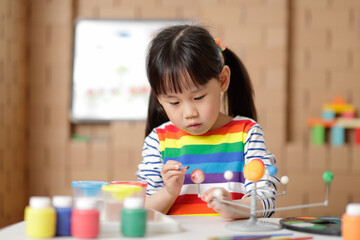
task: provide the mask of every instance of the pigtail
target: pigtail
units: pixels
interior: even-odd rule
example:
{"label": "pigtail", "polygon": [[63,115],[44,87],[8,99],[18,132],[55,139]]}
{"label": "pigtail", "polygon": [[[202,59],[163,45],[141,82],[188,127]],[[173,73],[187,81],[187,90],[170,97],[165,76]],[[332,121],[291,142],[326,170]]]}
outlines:
{"label": "pigtail", "polygon": [[233,116],[237,116],[237,115],[251,118],[257,121],[257,114],[255,105],[254,100],[254,93],[250,79],[249,75],[242,62],[230,49],[226,48],[222,53],[225,61],[225,65],[229,66],[231,72],[230,83],[229,87],[227,91],[227,97],[228,115]]}
{"label": "pigtail", "polygon": [[147,118],[145,132],[145,137],[149,135],[152,130],[156,127],[168,121],[169,121],[169,119],[166,114],[163,108],[159,102],[153,91],[151,91],[149,101]]}

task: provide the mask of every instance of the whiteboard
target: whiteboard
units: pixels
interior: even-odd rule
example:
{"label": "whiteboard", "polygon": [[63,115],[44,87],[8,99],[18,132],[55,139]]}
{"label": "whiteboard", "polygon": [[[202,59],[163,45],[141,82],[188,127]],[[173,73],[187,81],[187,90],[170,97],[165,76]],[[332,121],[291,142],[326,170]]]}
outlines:
{"label": "whiteboard", "polygon": [[180,24],[190,24],[190,21],[174,20],[105,20],[83,19],[77,21],[75,26],[73,67],[70,118],[72,122],[103,122],[117,120],[145,120],[147,115],[148,101],[150,90],[146,74],[146,56],[149,43],[159,30],[166,26]]}

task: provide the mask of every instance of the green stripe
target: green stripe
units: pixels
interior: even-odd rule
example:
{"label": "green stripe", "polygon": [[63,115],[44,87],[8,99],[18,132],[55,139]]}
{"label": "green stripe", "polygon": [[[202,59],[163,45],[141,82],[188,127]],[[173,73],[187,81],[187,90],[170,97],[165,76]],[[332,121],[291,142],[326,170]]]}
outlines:
{"label": "green stripe", "polygon": [[[165,148],[166,153],[166,157],[179,157],[183,155],[184,155],[184,153],[188,154],[197,155],[209,154],[220,153],[228,153],[235,152],[244,151],[244,143],[242,142],[238,142],[234,143],[225,143],[217,145],[186,145],[179,149],[180,148]],[[160,152],[164,158],[164,151]]]}

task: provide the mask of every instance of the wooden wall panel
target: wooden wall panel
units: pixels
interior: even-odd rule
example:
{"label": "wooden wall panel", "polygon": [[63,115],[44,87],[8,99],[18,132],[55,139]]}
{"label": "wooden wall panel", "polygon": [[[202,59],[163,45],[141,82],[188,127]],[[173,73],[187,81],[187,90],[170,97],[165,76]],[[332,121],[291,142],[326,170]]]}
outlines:
{"label": "wooden wall panel", "polygon": [[26,146],[26,117],[25,99],[26,87],[26,30],[25,26],[26,20],[26,1],[18,0],[7,0],[5,1],[0,1],[0,227],[19,221],[23,218],[23,212],[27,194],[25,168]]}

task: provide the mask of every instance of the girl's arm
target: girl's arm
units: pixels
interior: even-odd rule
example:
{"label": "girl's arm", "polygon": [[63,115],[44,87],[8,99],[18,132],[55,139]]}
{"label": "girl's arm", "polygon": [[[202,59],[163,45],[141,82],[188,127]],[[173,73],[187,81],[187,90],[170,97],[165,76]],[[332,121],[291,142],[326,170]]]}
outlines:
{"label": "girl's arm", "polygon": [[164,164],[160,150],[160,146],[157,133],[153,130],[145,140],[142,154],[143,160],[138,166],[137,176],[139,181],[144,182],[148,184],[146,194],[145,207],[154,209],[163,213],[167,213],[178,196],[184,181],[184,177],[187,170],[185,168],[180,170],[181,163],[169,160]]}
{"label": "girl's arm", "polygon": [[165,187],[156,193],[152,195],[146,197],[145,204],[145,208],[151,208],[166,214],[169,210],[177,198],[180,193],[184,180],[185,175],[187,170],[186,168],[180,169],[181,163],[174,161],[169,160],[162,168],[161,174]]}
{"label": "girl's arm", "polygon": [[[264,163],[265,167],[276,164],[276,159],[274,155],[267,149],[263,132],[262,128],[256,123],[248,132],[247,137],[245,144],[244,153],[245,164],[249,163],[252,159],[260,159]],[[259,203],[262,203],[262,208],[257,208],[266,210],[275,208],[276,204],[276,198],[267,198],[276,194],[276,191],[280,183],[279,179],[273,176],[264,175],[257,183],[257,188],[263,188],[256,190],[257,196],[260,200]],[[246,193],[245,197],[250,196],[254,183],[245,178],[245,185]],[[270,211],[262,213],[262,217],[270,217],[275,211]]]}

